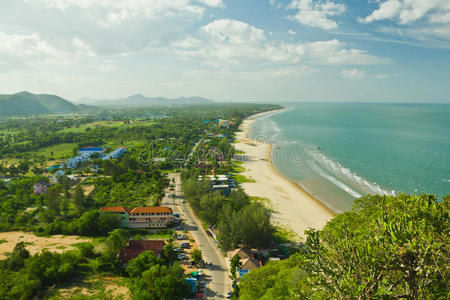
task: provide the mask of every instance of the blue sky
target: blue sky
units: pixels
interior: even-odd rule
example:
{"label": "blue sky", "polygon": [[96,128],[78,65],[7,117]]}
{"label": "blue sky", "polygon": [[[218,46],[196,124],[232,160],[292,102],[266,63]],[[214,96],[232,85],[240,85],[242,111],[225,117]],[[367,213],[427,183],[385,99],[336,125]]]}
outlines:
{"label": "blue sky", "polygon": [[159,0],[0,0],[0,93],[11,93],[26,90],[37,93],[53,93],[74,100],[84,97],[95,98],[115,98],[140,93],[150,96],[178,97],[183,96],[201,96],[221,101],[384,101],[407,102],[450,102],[450,1],[446,0]]}

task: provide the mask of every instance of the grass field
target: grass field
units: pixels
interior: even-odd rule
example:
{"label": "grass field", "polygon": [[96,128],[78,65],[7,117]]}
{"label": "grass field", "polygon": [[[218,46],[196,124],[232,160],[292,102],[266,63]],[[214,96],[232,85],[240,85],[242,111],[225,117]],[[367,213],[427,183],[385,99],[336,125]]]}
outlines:
{"label": "grass field", "polygon": [[36,152],[34,153],[38,156],[44,156],[46,160],[50,160],[50,158],[57,159],[67,159],[71,157],[73,157],[73,149],[77,147],[77,144],[73,143],[65,143],[61,144],[47,147],[40,149]]}
{"label": "grass field", "polygon": [[[83,124],[81,125],[77,128],[67,128],[62,130],[61,132],[84,132],[87,128],[91,128],[92,129],[98,127],[113,127],[117,128],[125,126],[124,125],[123,121],[98,121],[96,122]],[[130,127],[139,126],[143,126],[149,125],[153,123],[153,121],[139,121],[130,124],[126,124],[125,128]]]}

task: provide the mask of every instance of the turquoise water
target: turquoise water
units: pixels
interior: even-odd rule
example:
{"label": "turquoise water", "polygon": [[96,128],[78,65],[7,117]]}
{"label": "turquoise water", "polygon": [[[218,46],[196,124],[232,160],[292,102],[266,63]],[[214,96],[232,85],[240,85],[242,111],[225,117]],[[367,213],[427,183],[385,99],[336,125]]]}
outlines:
{"label": "turquoise water", "polygon": [[253,124],[249,137],[273,143],[272,159],[279,172],[297,183],[335,211],[340,212],[350,209],[354,199],[366,194],[384,194],[393,195],[402,192],[415,194],[432,193],[440,198],[450,193],[450,104],[371,104],[349,103],[298,103],[285,105],[287,110],[267,116]]}

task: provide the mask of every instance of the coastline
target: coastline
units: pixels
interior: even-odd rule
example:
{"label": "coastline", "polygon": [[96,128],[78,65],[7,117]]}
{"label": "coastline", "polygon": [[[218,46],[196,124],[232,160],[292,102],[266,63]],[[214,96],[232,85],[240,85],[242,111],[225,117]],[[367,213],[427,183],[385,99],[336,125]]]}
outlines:
{"label": "coastline", "polygon": [[300,186],[296,183],[280,174],[274,165],[271,156],[272,148],[272,144],[254,140],[248,137],[249,132],[253,123],[257,120],[266,115],[280,112],[285,109],[256,114],[244,119],[240,127],[241,132],[237,132],[236,137],[239,142],[234,145],[236,150],[246,152],[242,160],[245,171],[241,174],[254,180],[255,182],[247,183],[243,183],[242,187],[249,196],[268,198],[274,211],[272,218],[273,222],[278,225],[286,226],[293,231],[300,237],[304,237],[304,231],[309,228],[320,229],[330,220],[336,215],[329,207],[308,193]]}

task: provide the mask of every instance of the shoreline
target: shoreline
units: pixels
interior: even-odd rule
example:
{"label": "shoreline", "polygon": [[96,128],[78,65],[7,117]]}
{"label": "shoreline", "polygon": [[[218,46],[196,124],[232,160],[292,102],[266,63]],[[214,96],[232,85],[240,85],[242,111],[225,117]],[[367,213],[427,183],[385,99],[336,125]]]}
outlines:
{"label": "shoreline", "polygon": [[274,209],[273,222],[286,226],[293,231],[300,237],[304,237],[304,230],[309,228],[320,229],[337,214],[319,200],[307,192],[298,184],[282,175],[274,166],[271,155],[273,145],[269,143],[264,143],[252,139],[248,137],[252,124],[257,120],[264,116],[284,111],[286,109],[281,109],[253,115],[243,120],[240,127],[241,131],[236,133],[236,139],[240,142],[234,144],[236,150],[245,152],[246,159],[242,160],[245,171],[241,174],[256,181],[254,182],[241,184],[246,193],[250,196],[254,196],[268,198]]}

